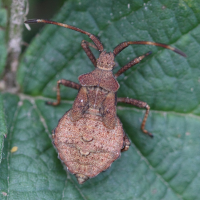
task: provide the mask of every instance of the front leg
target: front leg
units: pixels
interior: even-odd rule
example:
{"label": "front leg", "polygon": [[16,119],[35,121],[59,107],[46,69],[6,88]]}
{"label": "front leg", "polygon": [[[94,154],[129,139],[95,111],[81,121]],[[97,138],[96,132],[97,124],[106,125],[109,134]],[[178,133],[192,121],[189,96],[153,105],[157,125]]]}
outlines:
{"label": "front leg", "polygon": [[137,64],[143,59],[147,56],[151,54],[151,52],[147,52],[147,53],[132,60],[124,66],[119,70],[117,72],[114,76],[116,77],[114,78],[116,78],[130,68]]}
{"label": "front leg", "polygon": [[79,90],[81,86],[80,84],[67,80],[63,79],[59,80],[57,82],[57,101],[55,102],[46,102],[46,104],[54,106],[56,106],[60,104],[61,97],[60,94],[60,86],[61,84],[67,87],[69,87]]}
{"label": "front leg", "polygon": [[146,112],[143,120],[141,125],[141,129],[143,132],[151,137],[153,137],[153,135],[145,129],[145,126],[147,118],[149,113],[150,107],[147,103],[139,100],[128,98],[117,98],[117,102],[120,102],[130,104],[137,107],[141,108],[145,108],[146,110]]}
{"label": "front leg", "polygon": [[97,64],[96,59],[89,47],[89,46],[93,48],[97,49],[96,45],[95,45],[84,40],[83,40],[81,44],[82,47],[88,57],[96,68],[97,66]]}

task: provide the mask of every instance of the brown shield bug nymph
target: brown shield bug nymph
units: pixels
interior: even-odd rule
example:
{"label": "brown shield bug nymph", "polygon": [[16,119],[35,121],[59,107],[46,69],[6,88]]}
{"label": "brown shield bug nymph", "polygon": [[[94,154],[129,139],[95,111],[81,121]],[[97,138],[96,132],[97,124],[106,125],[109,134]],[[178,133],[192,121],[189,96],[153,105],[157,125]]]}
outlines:
{"label": "brown shield bug nymph", "polygon": [[[139,100],[127,98],[118,98],[116,94],[119,88],[119,85],[116,78],[127,70],[141,61],[142,59],[151,54],[151,51],[132,60],[124,66],[115,74],[113,74],[113,69],[115,65],[114,57],[131,44],[154,45],[169,49],[185,57],[187,56],[179,50],[165,44],[145,41],[128,41],[121,43],[114,48],[113,52],[106,52],[101,42],[95,35],[75,27],[69,25],[47,20],[40,19],[26,20],[25,23],[45,23],[57,25],[77,31],[87,35],[92,40],[94,44],[88,42],[84,40],[82,41],[81,46],[93,64],[95,68],[92,72],[79,76],[79,84],[68,80],[62,79],[57,82],[57,102],[47,102],[47,104],[55,106],[60,104],[60,85],[73,88],[78,90],[78,94],[71,109],[65,113],[63,117],[59,121],[58,125],[54,130],[52,136],[54,144],[58,152],[60,158],[64,163],[69,171],[77,177],[79,184],[83,183],[88,179],[96,176],[110,167],[110,166],[116,159],[120,157],[121,152],[129,149],[130,142],[127,136],[124,132],[122,125],[116,114],[116,107],[118,102],[130,104],[137,107],[147,109],[141,125],[141,130],[146,134],[153,138],[153,135],[145,129],[145,125],[150,108],[148,104]],[[90,47],[97,49],[101,53],[97,60],[91,51]]]}

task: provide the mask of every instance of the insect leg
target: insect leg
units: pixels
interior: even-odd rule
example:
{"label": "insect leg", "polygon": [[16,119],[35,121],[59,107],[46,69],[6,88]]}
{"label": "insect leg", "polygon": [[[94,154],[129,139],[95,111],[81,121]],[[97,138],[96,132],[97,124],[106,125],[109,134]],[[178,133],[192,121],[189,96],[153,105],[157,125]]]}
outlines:
{"label": "insect leg", "polygon": [[81,42],[81,45],[83,49],[84,50],[88,57],[96,68],[97,64],[96,59],[95,57],[89,47],[89,46],[94,48],[98,50],[96,46],[95,45],[84,40]]}
{"label": "insect leg", "polygon": [[57,82],[57,101],[55,102],[46,102],[46,104],[54,106],[56,106],[60,104],[61,97],[60,94],[60,86],[61,84],[67,87],[70,87],[78,90],[79,88],[80,90],[81,85],[77,83],[67,80],[63,79],[59,80]]}
{"label": "insect leg", "polygon": [[141,125],[141,129],[143,132],[151,137],[153,137],[153,135],[145,129],[145,126],[147,118],[149,113],[150,107],[147,103],[139,100],[128,98],[117,98],[117,102],[120,102],[130,104],[137,107],[141,108],[145,108],[146,110],[146,112],[143,120]]}
{"label": "insect leg", "polygon": [[133,66],[137,64],[143,59],[147,56],[151,54],[151,52],[147,52],[147,53],[132,60],[124,66],[119,70],[118,71],[114,76],[116,77],[116,78],[127,70]]}
{"label": "insect leg", "polygon": [[121,152],[126,151],[128,150],[131,144],[129,139],[127,135],[125,133],[124,138],[124,146],[122,150],[121,148]]}

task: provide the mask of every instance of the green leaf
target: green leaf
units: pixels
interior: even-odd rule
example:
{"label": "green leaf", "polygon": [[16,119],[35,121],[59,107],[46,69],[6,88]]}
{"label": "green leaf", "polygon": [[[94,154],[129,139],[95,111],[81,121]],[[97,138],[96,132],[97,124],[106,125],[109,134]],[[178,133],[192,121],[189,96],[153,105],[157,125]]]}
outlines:
{"label": "green leaf", "polygon": [[2,8],[2,1],[0,0],[0,53],[1,51],[0,56],[0,76],[3,71],[5,66],[6,60],[7,51],[6,46],[6,41],[5,32],[7,20],[7,14],[6,10]]}
{"label": "green leaf", "polygon": [[0,162],[1,164],[2,157],[2,153],[4,141],[4,137],[6,137],[7,131],[5,116],[3,105],[3,100],[1,94],[0,95]]}
{"label": "green leaf", "polygon": [[[56,98],[56,81],[63,78],[73,81],[78,82],[78,76],[94,69],[92,64],[85,54],[80,45],[82,39],[90,41],[85,35],[74,31],[51,25],[46,25],[41,34],[36,37],[28,48],[22,59],[18,75],[18,81],[24,94],[16,95],[4,94],[4,99],[9,134],[5,141],[2,163],[0,169],[0,188],[3,199],[62,199],[118,199],[191,200],[199,198],[200,174],[199,166],[200,162],[200,105],[200,70],[199,66],[200,58],[198,54],[200,47],[200,14],[200,4],[196,1],[181,1],[177,0],[161,1],[112,1],[103,0],[99,1],[87,0],[83,1],[67,1],[54,20],[75,26],[99,36],[107,51],[111,51],[115,46],[124,41],[144,40],[165,43],[180,49],[188,55],[187,59],[169,50],[150,46],[132,45],[120,53],[116,58],[118,66],[115,71],[119,69],[132,59],[151,50],[153,54],[118,78],[120,85],[118,96],[132,98],[147,102],[151,108],[150,114],[145,127],[156,136],[152,139],[142,133],[140,127],[145,111],[122,104],[118,105],[118,115],[123,124],[124,129],[133,143],[127,152],[122,153],[121,158],[114,162],[110,169],[81,185],[78,184],[74,176],[65,172],[50,139],[51,130],[55,128],[59,120],[68,109],[70,109],[77,92],[70,88],[62,87],[61,94],[63,101],[58,107],[46,106],[44,102],[50,98],[53,102]],[[9,152],[14,146],[19,148],[16,152]],[[99,52],[94,51],[96,58]]]}

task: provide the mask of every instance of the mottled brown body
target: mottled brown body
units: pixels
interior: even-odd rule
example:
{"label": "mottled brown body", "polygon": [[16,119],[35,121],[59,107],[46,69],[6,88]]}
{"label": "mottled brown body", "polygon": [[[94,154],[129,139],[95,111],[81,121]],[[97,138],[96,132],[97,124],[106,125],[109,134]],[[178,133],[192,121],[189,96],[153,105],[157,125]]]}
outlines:
{"label": "mottled brown body", "polygon": [[116,114],[116,107],[117,103],[116,92],[119,88],[119,84],[114,77],[112,71],[107,71],[97,68],[90,73],[79,76],[79,80],[82,86],[79,90],[78,94],[74,102],[72,109],[67,112],[60,120],[57,127],[55,129],[53,135],[53,142],[58,151],[59,156],[70,172],[76,175],[79,183],[82,183],[88,179],[93,177],[106,170],[120,156],[122,149],[127,150],[130,145],[130,143],[123,130],[122,124]]}
{"label": "mottled brown body", "polygon": [[[39,19],[37,20],[28,20],[24,23],[45,23],[54,24],[80,32],[87,35],[92,40],[94,44],[88,42],[84,40],[82,41],[81,46],[95,67],[95,70],[89,73],[79,76],[79,84],[68,80],[62,79],[57,82],[57,102],[47,102],[47,104],[55,106],[60,103],[60,84],[79,90],[78,94],[74,102],[72,109],[67,112],[60,120],[52,135],[54,144],[58,152],[60,158],[67,167],[70,172],[76,175],[77,179],[80,184],[106,170],[120,155],[122,151],[127,151],[130,145],[130,141],[124,132],[120,121],[116,114],[116,108],[117,102],[127,103],[138,107],[147,109],[141,125],[141,130],[146,134],[153,138],[153,135],[145,129],[145,125],[150,109],[149,105],[145,102],[139,100],[122,97],[123,98],[117,98],[117,90],[120,88],[116,78],[130,68],[138,63],[147,56],[151,54],[151,51],[132,60],[121,68],[117,73],[113,75],[113,69],[115,65],[114,57],[125,48],[133,44],[158,46],[169,49],[181,55],[187,57],[184,53],[175,48],[165,44],[146,41],[129,41],[121,43],[114,48],[113,52],[108,52],[104,51],[103,45],[95,35],[75,27],[69,25],[47,20]],[[90,49],[90,47],[97,49],[100,53],[99,57],[97,60]]]}

